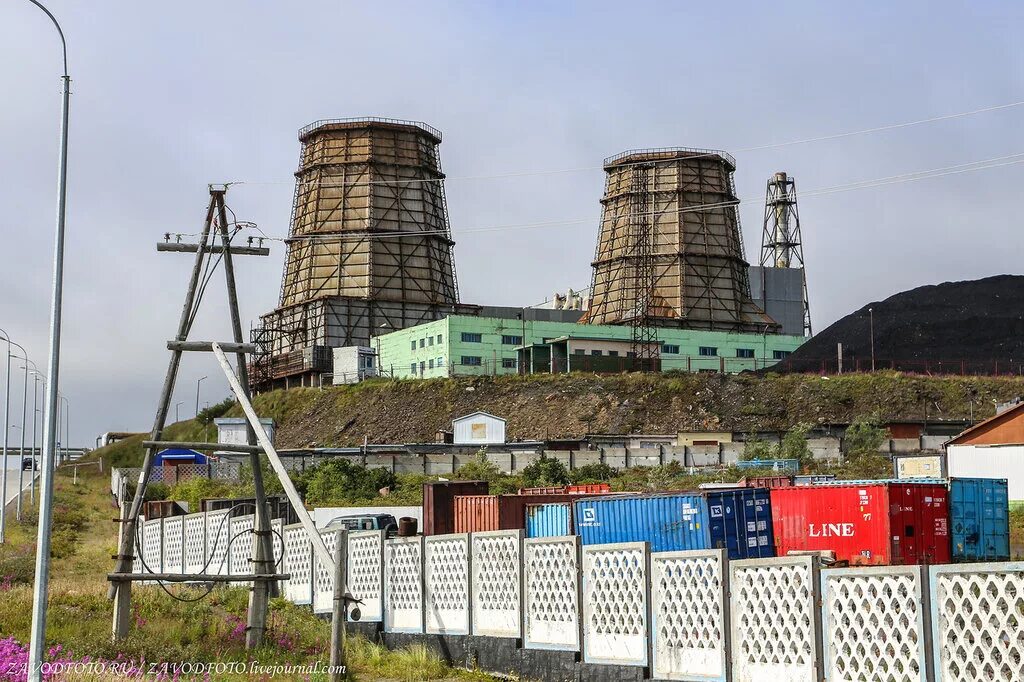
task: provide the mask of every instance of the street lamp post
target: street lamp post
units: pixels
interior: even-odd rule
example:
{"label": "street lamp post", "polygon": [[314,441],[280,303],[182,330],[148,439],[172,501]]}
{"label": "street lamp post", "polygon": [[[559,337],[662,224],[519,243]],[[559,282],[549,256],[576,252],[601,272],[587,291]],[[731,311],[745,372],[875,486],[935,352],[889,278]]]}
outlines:
{"label": "street lamp post", "polygon": [[41,375],[43,377],[44,389],[47,383],[44,376],[37,370],[33,372],[33,404],[32,429],[32,444],[30,494],[30,503],[35,504],[36,481],[38,476],[37,455],[38,450],[37,433],[37,416],[40,412],[38,405],[38,387]]}
{"label": "street lamp post", "polygon": [[199,408],[200,402],[200,387],[202,381],[208,378],[207,376],[203,376],[197,380],[196,400],[195,405],[195,416],[198,417]]}
{"label": "street lamp post", "polygon": [[175,422],[176,422],[180,421],[179,414],[179,408],[184,402],[185,401],[180,401],[175,404]]}
{"label": "street lamp post", "polygon": [[24,348],[11,340],[9,335],[5,330],[0,329],[7,343],[4,408],[4,431],[2,451],[3,459],[3,467],[0,484],[0,523],[0,544],[5,542],[8,474],[9,464],[9,455],[8,450],[10,425],[9,421],[10,415],[10,401],[11,345],[16,346],[25,354]]}
{"label": "street lamp post", "polygon": [[65,396],[61,395],[60,398],[64,406],[62,412],[64,423],[62,442],[64,446],[64,450],[63,461],[70,461],[70,450],[69,445],[70,441],[69,430],[69,419],[70,405],[69,401]]}
{"label": "street lamp post", "polygon": [[23,478],[24,472],[24,457],[26,440],[27,404],[27,396],[29,365],[34,363],[26,357],[24,367],[23,365],[24,375],[23,400],[22,405],[23,409],[21,431],[21,436],[19,466],[19,480],[16,509],[16,520],[20,523],[22,520],[23,492],[24,486]]}
{"label": "street lamp post", "polygon": [[61,41],[63,70],[60,145],[52,293],[50,319],[50,332],[46,392],[44,433],[44,465],[37,534],[36,557],[28,672],[28,682],[41,682],[45,637],[50,559],[50,534],[53,500],[53,479],[55,421],[58,396],[63,290],[63,271],[65,228],[69,106],[71,80],[68,73],[66,43],[62,29],[53,14],[37,0],[29,0],[47,15],[57,30]]}

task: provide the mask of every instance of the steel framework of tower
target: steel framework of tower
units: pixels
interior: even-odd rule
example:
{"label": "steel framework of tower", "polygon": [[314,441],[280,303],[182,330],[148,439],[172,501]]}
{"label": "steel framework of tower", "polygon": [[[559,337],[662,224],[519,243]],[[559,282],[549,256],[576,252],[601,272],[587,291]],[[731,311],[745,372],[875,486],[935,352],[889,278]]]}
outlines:
{"label": "steel framework of tower", "polygon": [[438,149],[442,134],[425,123],[372,118],[318,121],[300,130],[301,151],[287,253],[282,279],[279,308],[261,318],[261,328],[254,330],[254,384],[263,387],[279,378],[330,369],[330,347],[370,344],[374,336],[441,318],[453,310],[459,299],[451,237]]}
{"label": "steel framework of tower", "polygon": [[606,181],[600,234],[593,263],[592,298],[586,320],[594,324],[628,324],[634,327],[635,343],[643,344],[649,337],[643,329],[670,327],[739,332],[776,333],[779,326],[752,301],[744,254],[733,177],[736,162],[729,154],[719,151],[684,148],[630,150],[605,160]]}
{"label": "steel framework of tower", "polygon": [[767,182],[760,262],[762,268],[778,268],[799,269],[801,273],[803,304],[803,327],[805,337],[812,334],[807,282],[795,180],[784,172],[776,172]]}

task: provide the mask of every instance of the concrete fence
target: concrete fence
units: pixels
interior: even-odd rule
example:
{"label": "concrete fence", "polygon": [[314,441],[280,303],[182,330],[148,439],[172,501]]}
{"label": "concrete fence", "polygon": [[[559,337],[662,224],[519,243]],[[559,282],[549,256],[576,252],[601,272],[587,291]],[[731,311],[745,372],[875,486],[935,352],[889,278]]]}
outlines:
{"label": "concrete fence", "polygon": [[[240,464],[235,462],[219,462],[208,464],[183,464],[172,466],[154,466],[151,471],[150,482],[172,485],[197,477],[236,483],[240,481]],[[111,473],[111,492],[120,502],[121,486],[125,482],[133,493],[142,471],[142,467],[130,467],[128,468],[112,468]]]}
{"label": "concrete fence", "polygon": [[[724,550],[650,553],[647,542],[581,546],[576,536],[524,539],[521,530],[387,539],[381,531],[354,531],[347,534],[347,582],[352,594],[363,601],[359,621],[348,626],[393,646],[420,640],[456,663],[541,679],[676,680],[715,682],[962,682],[1024,679],[1024,563],[822,569],[816,557],[803,556],[728,562]],[[253,545],[252,517],[213,512],[145,521],[138,528],[136,572],[248,572]],[[284,584],[284,597],[321,613],[330,612],[334,571],[316,561],[304,527],[273,521],[275,563],[292,577]],[[322,534],[331,550],[341,533]]]}

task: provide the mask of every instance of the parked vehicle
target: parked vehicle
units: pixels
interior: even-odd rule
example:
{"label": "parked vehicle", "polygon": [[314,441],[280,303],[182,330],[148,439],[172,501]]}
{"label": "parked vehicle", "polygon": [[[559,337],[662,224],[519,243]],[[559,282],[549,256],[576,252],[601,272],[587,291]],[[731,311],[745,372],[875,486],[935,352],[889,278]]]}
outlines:
{"label": "parked vehicle", "polygon": [[367,515],[353,515],[334,517],[323,529],[328,531],[344,529],[353,530],[386,530],[386,537],[394,537],[398,532],[398,522],[392,514],[369,514]]}

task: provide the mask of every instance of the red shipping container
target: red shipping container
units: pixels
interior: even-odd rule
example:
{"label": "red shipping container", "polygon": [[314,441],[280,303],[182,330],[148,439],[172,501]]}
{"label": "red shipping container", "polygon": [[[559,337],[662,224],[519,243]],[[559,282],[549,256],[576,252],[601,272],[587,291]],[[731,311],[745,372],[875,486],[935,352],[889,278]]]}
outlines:
{"label": "red shipping container", "polygon": [[596,483],[594,484],[579,484],[566,486],[565,491],[566,493],[578,495],[581,494],[604,494],[612,492],[611,485],[607,483]]}
{"label": "red shipping container", "polygon": [[526,509],[527,505],[544,504],[552,502],[562,502],[579,499],[578,495],[563,494],[553,495],[526,494],[522,495],[478,495],[456,496],[454,502],[454,532],[458,533],[521,529],[525,529]]}
{"label": "red shipping container", "polygon": [[454,528],[454,500],[457,495],[487,495],[489,484],[485,481],[442,481],[423,484],[423,522],[422,535],[438,535],[456,532]]}
{"label": "red shipping container", "polygon": [[948,521],[948,492],[944,485],[885,483],[881,484],[843,484],[771,489],[771,503],[777,555],[783,556],[792,551],[832,550],[838,560],[848,561],[852,565],[904,565],[949,563],[951,555]]}
{"label": "red shipping container", "polygon": [[780,476],[748,477],[741,478],[737,483],[737,486],[759,488],[769,488],[767,489],[789,487],[793,485],[793,476],[782,475]]}

